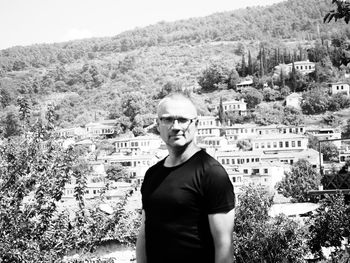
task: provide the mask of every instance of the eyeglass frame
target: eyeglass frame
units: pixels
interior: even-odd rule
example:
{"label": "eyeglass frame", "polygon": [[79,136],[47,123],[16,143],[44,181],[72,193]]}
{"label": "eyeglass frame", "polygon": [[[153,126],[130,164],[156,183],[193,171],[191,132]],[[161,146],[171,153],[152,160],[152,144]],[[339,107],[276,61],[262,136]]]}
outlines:
{"label": "eyeglass frame", "polygon": [[[187,130],[191,124],[196,120],[198,119],[197,117],[193,118],[189,118],[177,116],[167,116],[163,117],[160,117],[158,118],[161,125],[168,126],[168,128],[172,127],[174,125],[175,121],[176,120],[178,124],[181,128],[185,128],[185,126]],[[166,119],[172,119],[172,121],[168,123],[169,124],[164,123],[164,119],[168,118]],[[180,122],[179,119],[186,119],[186,122]],[[188,121],[188,125],[187,123]],[[187,124],[187,128],[186,126]]]}

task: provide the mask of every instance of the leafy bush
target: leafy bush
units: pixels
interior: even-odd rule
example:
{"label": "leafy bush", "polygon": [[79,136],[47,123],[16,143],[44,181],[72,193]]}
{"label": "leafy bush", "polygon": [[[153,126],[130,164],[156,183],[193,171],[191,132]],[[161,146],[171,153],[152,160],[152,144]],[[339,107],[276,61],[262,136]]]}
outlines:
{"label": "leafy bush", "polygon": [[272,218],[268,216],[268,211],[271,205],[271,198],[265,193],[252,186],[243,187],[240,197],[240,202],[236,211],[235,232],[233,245],[234,249],[235,262],[241,263],[248,262],[252,263],[271,262],[304,262],[304,256],[307,250],[304,240],[305,239],[304,230],[294,221],[282,216]]}
{"label": "leafy bush", "polygon": [[320,175],[316,169],[312,167],[312,166],[308,161],[304,159],[300,159],[295,163],[293,165],[290,172],[287,172],[283,180],[277,184],[277,190],[281,193],[286,197],[292,197],[292,201],[299,202],[304,202],[308,201],[308,197],[307,192],[310,190],[316,190],[320,184],[320,179],[321,181]]}

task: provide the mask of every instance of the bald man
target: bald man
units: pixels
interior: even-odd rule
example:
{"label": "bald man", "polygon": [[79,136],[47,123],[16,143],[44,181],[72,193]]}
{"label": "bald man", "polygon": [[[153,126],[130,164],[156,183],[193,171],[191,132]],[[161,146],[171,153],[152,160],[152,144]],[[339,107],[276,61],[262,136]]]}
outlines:
{"label": "bald man", "polygon": [[169,153],[167,157],[147,170],[141,189],[143,210],[142,215],[142,223],[136,246],[137,263],[232,263],[232,236],[234,221],[234,213],[235,199],[232,185],[226,172],[219,162],[195,145],[194,139],[198,122],[196,108],[190,99],[181,94],[172,94],[161,100],[158,106],[158,130],[162,139],[165,143]]}

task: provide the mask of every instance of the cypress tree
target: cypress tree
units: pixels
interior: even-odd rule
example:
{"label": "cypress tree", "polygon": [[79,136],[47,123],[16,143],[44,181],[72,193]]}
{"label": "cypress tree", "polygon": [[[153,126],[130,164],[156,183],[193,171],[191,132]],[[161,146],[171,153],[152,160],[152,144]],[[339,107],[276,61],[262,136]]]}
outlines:
{"label": "cypress tree", "polygon": [[249,49],[248,54],[248,75],[253,75],[253,68],[251,54]]}
{"label": "cypress tree", "polygon": [[247,67],[246,66],[245,57],[243,52],[242,56],[242,60],[241,71],[241,76],[244,77],[245,77],[247,73],[246,72]]}

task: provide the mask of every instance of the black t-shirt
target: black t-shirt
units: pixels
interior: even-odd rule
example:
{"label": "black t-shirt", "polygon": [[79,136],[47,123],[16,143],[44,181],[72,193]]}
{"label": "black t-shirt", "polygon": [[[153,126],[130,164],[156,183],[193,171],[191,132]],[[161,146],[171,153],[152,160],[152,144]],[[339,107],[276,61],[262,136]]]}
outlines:
{"label": "black t-shirt", "polygon": [[227,212],[234,208],[235,201],[232,183],[222,165],[201,149],[188,160],[176,167],[164,167],[164,159],[152,167],[147,171],[141,188],[143,208],[146,214],[145,230],[146,234],[146,251],[148,263],[197,263],[214,262],[214,246],[209,227],[208,214]]}

